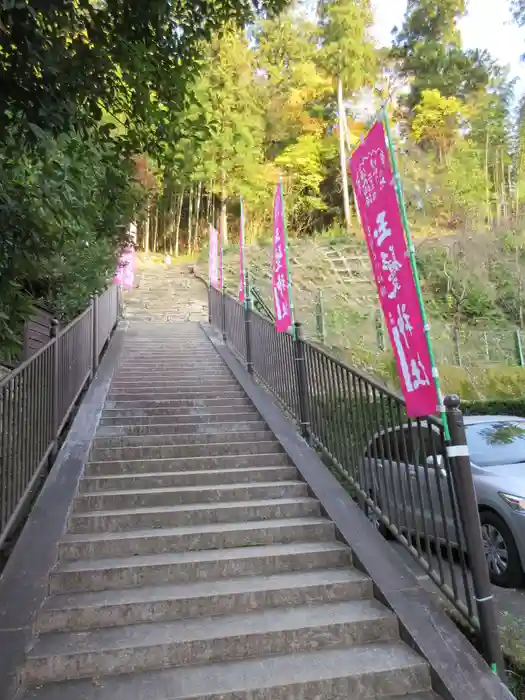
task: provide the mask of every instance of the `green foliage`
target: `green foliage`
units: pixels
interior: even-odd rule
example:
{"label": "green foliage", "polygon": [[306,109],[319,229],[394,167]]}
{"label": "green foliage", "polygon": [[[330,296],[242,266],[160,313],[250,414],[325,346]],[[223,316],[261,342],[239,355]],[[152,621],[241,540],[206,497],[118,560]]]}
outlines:
{"label": "green foliage", "polygon": [[21,130],[12,129],[0,149],[0,207],[2,226],[0,241],[0,333],[3,356],[16,357],[21,328],[31,309],[31,300],[43,300],[62,319],[70,318],[87,305],[90,295],[102,289],[114,272],[117,249],[124,240],[126,222],[131,221],[141,192],[131,184],[131,167],[111,144],[72,131],[55,137],[47,132],[38,132],[30,143]]}
{"label": "green foliage", "polygon": [[525,401],[520,398],[508,398],[506,399],[492,399],[484,401],[470,401],[462,404],[462,409],[465,415],[507,415],[525,417]]}
{"label": "green foliage", "polygon": [[487,66],[488,55],[480,52],[467,52],[462,49],[460,34],[456,23],[466,10],[465,0],[409,0],[403,27],[395,31],[395,36],[392,56],[400,62],[401,72],[411,79],[411,89],[407,99],[408,106],[412,108],[420,102],[424,90],[435,89],[446,97],[464,98],[488,83]]}

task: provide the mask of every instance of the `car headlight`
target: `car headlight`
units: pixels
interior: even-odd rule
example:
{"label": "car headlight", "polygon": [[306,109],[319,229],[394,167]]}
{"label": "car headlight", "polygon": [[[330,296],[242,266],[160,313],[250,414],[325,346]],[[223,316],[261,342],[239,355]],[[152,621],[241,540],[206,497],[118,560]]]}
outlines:
{"label": "car headlight", "polygon": [[500,497],[515,511],[525,513],[525,498],[514,495],[499,492]]}

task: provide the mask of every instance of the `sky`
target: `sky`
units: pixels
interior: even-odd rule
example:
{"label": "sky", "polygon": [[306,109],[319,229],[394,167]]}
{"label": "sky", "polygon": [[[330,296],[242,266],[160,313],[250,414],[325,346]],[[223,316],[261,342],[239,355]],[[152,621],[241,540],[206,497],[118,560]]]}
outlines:
{"label": "sky", "polygon": [[[468,0],[468,15],[461,20],[460,27],[465,48],[472,49],[486,49],[499,63],[510,66],[511,76],[517,76],[519,80],[515,92],[522,95],[525,91],[525,62],[520,62],[520,57],[525,51],[525,28],[520,28],[512,22],[508,0]],[[394,26],[401,26],[407,3],[407,0],[372,0],[375,14],[374,36],[381,45],[389,45],[391,41],[391,31]]]}

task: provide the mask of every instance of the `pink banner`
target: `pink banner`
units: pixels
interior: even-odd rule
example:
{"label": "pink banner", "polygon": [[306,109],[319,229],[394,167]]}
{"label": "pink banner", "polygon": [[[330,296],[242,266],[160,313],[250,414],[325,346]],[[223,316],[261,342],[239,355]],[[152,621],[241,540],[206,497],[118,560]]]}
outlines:
{"label": "pink banner", "polygon": [[131,245],[123,250],[119,258],[116,272],[114,278],[114,282],[126,290],[132,290],[136,267],[136,254],[135,250]]}
{"label": "pink banner", "polygon": [[219,233],[210,223],[209,228],[209,284],[219,290],[221,289],[221,265],[219,249]]}
{"label": "pink banner", "polygon": [[240,257],[239,280],[239,301],[244,304],[245,298],[245,258],[244,254],[245,236],[244,208],[242,200],[241,198],[240,205]]}
{"label": "pink banner", "polygon": [[277,185],[274,201],[274,225],[273,248],[273,258],[272,265],[273,269],[272,286],[276,328],[278,332],[285,332],[293,323],[287,261],[285,226],[284,221],[284,208],[282,184]]}
{"label": "pink banner", "polygon": [[419,301],[402,222],[383,124],[377,121],[360,147],[356,149],[350,160],[350,171],[381,304],[391,343],[394,351],[397,369],[406,403],[408,417],[412,418],[433,414],[439,411],[439,401],[432,373],[432,366]]}

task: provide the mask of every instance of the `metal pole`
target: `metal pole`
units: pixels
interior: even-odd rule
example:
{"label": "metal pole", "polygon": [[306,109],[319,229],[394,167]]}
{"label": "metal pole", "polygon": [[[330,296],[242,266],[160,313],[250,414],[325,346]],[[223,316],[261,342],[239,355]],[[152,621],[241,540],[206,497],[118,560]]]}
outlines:
{"label": "metal pole", "polygon": [[222,327],[222,337],[224,342],[228,341],[227,340],[226,317],[226,303],[224,291],[221,291],[221,308],[222,314],[221,312],[222,319],[221,317]]}
{"label": "metal pole", "polygon": [[98,367],[98,361],[99,357],[98,348],[98,296],[94,295],[91,300],[92,316],[92,377],[94,377]]}
{"label": "metal pole", "polygon": [[50,337],[55,340],[53,348],[52,385],[52,413],[51,418],[52,424],[53,446],[50,456],[50,462],[53,462],[58,452],[59,407],[59,341],[58,332],[59,324],[58,320],[54,319],[51,322],[50,333]]}
{"label": "metal pole", "polygon": [[212,297],[211,284],[208,284],[207,290],[208,294],[208,322],[211,326],[212,322]]}
{"label": "metal pole", "polygon": [[521,336],[521,332],[518,327],[515,332],[518,361],[520,367],[524,367],[525,365],[524,355],[523,350]]}
{"label": "metal pole", "polygon": [[310,425],[308,407],[308,390],[304,344],[304,340],[301,323],[295,321],[294,348],[294,357],[298,389],[299,409],[299,419],[302,436],[306,439],[310,436]]}
{"label": "metal pole", "polygon": [[505,669],[500,641],[495,604],[485,555],[478,509],[462,413],[460,409],[460,400],[457,395],[446,396],[444,402],[446,407],[451,443],[446,449],[450,461],[454,485],[456,490],[459,513],[462,523],[473,582],[474,594],[478,613],[483,656],[493,671],[505,680]]}
{"label": "metal pole", "polygon": [[316,317],[317,335],[320,342],[324,344],[326,337],[326,332],[324,312],[324,304],[322,291],[323,290],[319,289],[317,294],[316,305]]}
{"label": "metal pole", "polygon": [[247,274],[245,277],[245,301],[244,310],[245,332],[246,360],[246,365],[247,371],[250,375],[253,374],[253,360],[252,356],[251,333],[252,311],[253,305],[250,290],[248,284]]}

